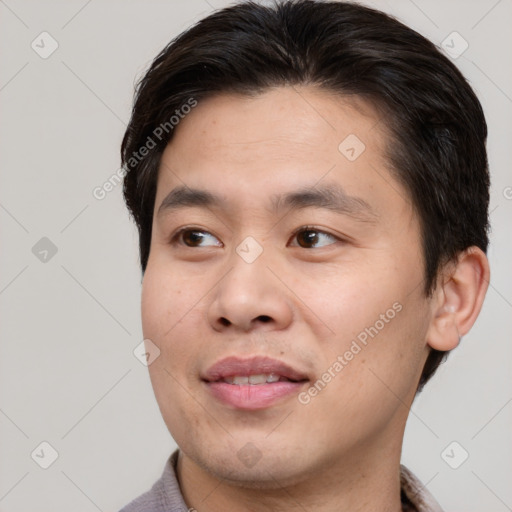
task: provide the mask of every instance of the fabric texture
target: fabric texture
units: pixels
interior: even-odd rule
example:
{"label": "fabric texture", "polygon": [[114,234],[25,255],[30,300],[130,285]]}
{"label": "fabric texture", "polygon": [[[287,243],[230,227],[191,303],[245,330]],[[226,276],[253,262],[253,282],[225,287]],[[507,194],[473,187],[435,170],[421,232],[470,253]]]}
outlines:
{"label": "fabric texture", "polygon": [[[119,512],[194,512],[194,509],[187,506],[181,493],[176,474],[176,466],[178,458],[179,450],[175,450],[168,459],[161,477],[150,490],[143,494],[121,509]],[[400,468],[402,512],[443,512],[440,506],[414,474],[401,464]]]}

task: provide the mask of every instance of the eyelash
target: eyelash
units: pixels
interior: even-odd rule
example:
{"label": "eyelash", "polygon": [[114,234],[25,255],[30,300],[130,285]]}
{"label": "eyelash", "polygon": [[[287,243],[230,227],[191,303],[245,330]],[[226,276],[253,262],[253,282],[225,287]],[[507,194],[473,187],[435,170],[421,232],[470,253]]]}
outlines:
{"label": "eyelash", "polygon": [[[188,226],[180,229],[171,237],[171,245],[183,245],[188,248],[200,248],[200,246],[190,246],[182,244],[181,237],[183,233],[188,232],[195,232],[206,233],[215,237],[216,238],[213,234],[207,231],[200,228],[192,227]],[[305,225],[307,226],[302,226],[293,232],[291,238],[294,239],[299,233],[304,232],[312,231],[321,234],[326,235],[339,242],[345,241],[341,238],[328,232],[311,225]],[[333,244],[329,244],[326,246],[334,245],[335,241]],[[301,247],[304,249],[310,249],[312,248],[307,248]]]}

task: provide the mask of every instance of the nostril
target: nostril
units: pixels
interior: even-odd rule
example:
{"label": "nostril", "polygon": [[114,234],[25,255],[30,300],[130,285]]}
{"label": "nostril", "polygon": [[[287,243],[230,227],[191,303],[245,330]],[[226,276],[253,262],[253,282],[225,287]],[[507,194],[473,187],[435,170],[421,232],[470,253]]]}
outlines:
{"label": "nostril", "polygon": [[265,323],[267,323],[271,321],[272,320],[271,317],[270,317],[266,315],[261,315],[257,318],[261,321]]}
{"label": "nostril", "polygon": [[230,321],[223,317],[220,318],[220,323],[224,326],[228,326],[232,323]]}

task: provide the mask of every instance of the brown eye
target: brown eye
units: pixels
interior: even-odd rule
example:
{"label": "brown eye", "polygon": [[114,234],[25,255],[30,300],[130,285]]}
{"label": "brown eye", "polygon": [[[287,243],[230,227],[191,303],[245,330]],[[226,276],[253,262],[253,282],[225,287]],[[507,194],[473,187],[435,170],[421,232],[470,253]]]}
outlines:
{"label": "brown eye", "polygon": [[[299,246],[303,248],[313,248],[322,247],[334,243],[338,240],[335,236],[317,229],[311,228],[304,228],[295,233],[295,237],[297,240]],[[334,242],[328,243],[321,243],[327,239],[330,239]]]}
{"label": "brown eye", "polygon": [[[194,229],[182,229],[175,235],[174,240],[177,243],[181,243],[188,247],[204,247],[216,245],[216,246],[221,245],[216,238],[215,236],[205,231]],[[217,243],[204,244],[209,238],[217,241]]]}
{"label": "brown eye", "polygon": [[317,232],[310,230],[305,230],[298,233],[297,238],[299,245],[303,247],[306,246],[317,243],[319,236]]}
{"label": "brown eye", "polygon": [[198,231],[186,231],[182,234],[182,238],[186,245],[192,246],[196,246],[200,244],[204,237],[202,233]]}

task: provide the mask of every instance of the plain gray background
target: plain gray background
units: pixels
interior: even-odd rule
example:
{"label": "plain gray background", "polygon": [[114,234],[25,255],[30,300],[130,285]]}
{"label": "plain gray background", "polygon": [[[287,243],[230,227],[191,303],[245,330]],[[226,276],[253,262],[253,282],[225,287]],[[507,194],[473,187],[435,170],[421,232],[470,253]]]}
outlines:
{"label": "plain gray background", "polygon": [[[92,193],[119,169],[119,146],[130,111],[134,81],[167,42],[198,19],[230,2],[213,0],[176,1],[108,0],[38,1],[0,0],[0,95],[1,110],[0,157],[1,161],[0,218],[2,238],[0,286],[1,327],[0,386],[0,512],[114,511],[149,488],[160,475],[167,458],[175,446],[161,418],[145,367],[132,352],[142,340],[137,235],[124,208],[120,185],[99,201]],[[490,262],[492,278],[486,301],[478,322],[412,406],[404,443],[403,462],[418,475],[447,511],[496,512],[512,510],[512,440],[509,432],[512,418],[512,351],[510,340],[512,309],[511,235],[512,205],[511,145],[512,135],[511,0],[448,1],[391,0],[364,2],[391,13],[441,46],[446,40],[457,52],[470,45],[455,61],[476,90],[486,112],[490,133],[488,147],[492,177]],[[48,442],[59,456],[46,470],[39,465],[51,462],[52,450],[41,442]],[[40,54],[51,50],[54,39],[60,46],[45,59]]]}

